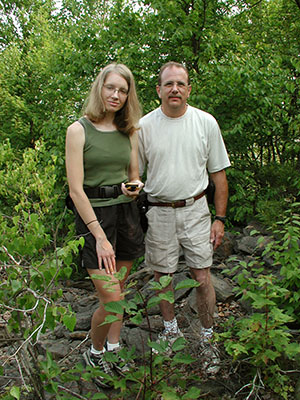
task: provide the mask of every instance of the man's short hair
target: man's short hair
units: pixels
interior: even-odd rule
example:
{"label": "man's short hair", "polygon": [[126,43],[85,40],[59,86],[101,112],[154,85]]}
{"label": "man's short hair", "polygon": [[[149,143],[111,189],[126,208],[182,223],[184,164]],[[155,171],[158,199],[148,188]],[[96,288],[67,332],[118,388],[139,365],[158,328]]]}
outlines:
{"label": "man's short hair", "polygon": [[175,66],[175,67],[184,69],[187,75],[188,80],[188,84],[190,84],[190,81],[188,69],[182,64],[177,62],[171,61],[166,63],[165,63],[160,69],[158,76],[158,85],[161,86],[161,78],[163,71],[169,67]]}

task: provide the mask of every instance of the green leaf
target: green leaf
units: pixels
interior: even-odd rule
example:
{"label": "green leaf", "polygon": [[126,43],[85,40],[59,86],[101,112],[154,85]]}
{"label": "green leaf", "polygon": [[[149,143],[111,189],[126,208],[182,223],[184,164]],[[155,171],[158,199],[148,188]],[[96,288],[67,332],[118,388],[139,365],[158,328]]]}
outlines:
{"label": "green leaf", "polygon": [[15,293],[22,288],[22,284],[21,281],[17,280],[12,280],[11,283],[11,285],[13,293]]}
{"label": "green leaf", "polygon": [[109,362],[118,362],[118,355],[112,351],[106,351],[105,354],[105,360]]}
{"label": "green leaf", "polygon": [[166,275],[167,276],[162,276],[159,280],[160,283],[162,288],[166,288],[172,281],[172,276]]}
{"label": "green leaf", "polygon": [[168,387],[167,389],[163,391],[162,398],[164,400],[180,400],[181,398],[176,394],[175,389]]}
{"label": "green leaf", "polygon": [[140,325],[142,323],[143,319],[142,313],[140,312],[137,313],[137,314],[132,317],[130,317],[130,321],[135,324],[138,325]]}
{"label": "green leaf", "polygon": [[76,317],[75,315],[67,314],[69,315],[64,315],[63,320],[63,322],[67,329],[70,329],[68,330],[73,331],[75,327],[76,323]]}
{"label": "green leaf", "polygon": [[93,400],[104,399],[108,399],[108,397],[103,393],[96,393],[96,395],[95,393],[91,399]]}
{"label": "green leaf", "polygon": [[156,350],[160,353],[164,353],[166,350],[168,346],[168,342],[163,340],[161,340],[160,343],[159,343],[155,341],[150,341],[148,342],[148,346]]}
{"label": "green leaf", "polygon": [[232,354],[236,357],[237,357],[241,354],[248,354],[247,348],[243,345],[238,343],[232,343],[231,338],[229,341],[225,343],[226,347],[227,350],[231,352],[229,353]]}
{"label": "green leaf", "polygon": [[170,291],[169,291],[165,293],[160,293],[159,292],[158,297],[160,300],[164,300],[167,301],[172,304],[174,303],[174,292]]}
{"label": "green leaf", "polygon": [[70,278],[73,272],[73,269],[70,267],[66,267],[62,270],[64,271],[66,277],[69,278]]}
{"label": "green leaf", "polygon": [[15,386],[13,386],[10,391],[11,397],[12,395],[15,399],[19,400],[20,398],[20,388]]}
{"label": "green leaf", "polygon": [[184,337],[179,337],[181,338],[176,339],[172,345],[172,349],[175,351],[178,351],[183,349],[184,347],[185,349],[186,341]]}
{"label": "green leaf", "polygon": [[188,354],[176,353],[174,357],[173,358],[172,363],[181,364],[190,364],[194,362],[195,362],[195,360],[192,356]]}
{"label": "green leaf", "polygon": [[124,266],[122,267],[121,268],[117,273],[114,274],[114,275],[119,281],[123,281],[125,277],[127,272],[127,268]]}
{"label": "green leaf", "polygon": [[123,308],[119,301],[111,301],[113,302],[109,302],[105,304],[104,303],[104,307],[107,312],[112,312],[118,314],[122,314],[124,309]]}
{"label": "green leaf", "polygon": [[155,281],[151,281],[150,283],[149,281],[149,285],[151,289],[156,290],[161,290],[162,288],[161,284],[160,283]]}
{"label": "green leaf", "polygon": [[153,296],[155,297],[150,298],[147,303],[147,308],[149,308],[149,309],[153,307],[154,307],[159,304],[161,300],[158,296]]}
{"label": "green leaf", "polygon": [[186,279],[180,282],[176,285],[175,290],[177,290],[187,288],[192,288],[200,286],[200,283],[196,281],[193,279]]}
{"label": "green leaf", "polygon": [[181,397],[184,400],[194,399],[198,399],[200,395],[201,391],[199,388],[193,387],[189,389],[188,392]]}
{"label": "green leaf", "polygon": [[285,351],[288,357],[292,359],[296,356],[300,354],[300,347],[299,343],[288,343],[290,344],[286,347]]}
{"label": "green leaf", "polygon": [[93,279],[98,280],[109,282],[113,281],[112,280],[112,277],[107,275],[100,275],[96,274],[92,274],[89,276]]}
{"label": "green leaf", "polygon": [[113,315],[107,315],[104,322],[100,324],[100,326],[113,323],[113,322],[120,321],[120,320],[117,316]]}
{"label": "green leaf", "polygon": [[281,356],[281,353],[279,352],[274,351],[270,349],[267,349],[264,353],[263,358],[266,365],[269,363],[269,360],[275,361],[277,358]]}

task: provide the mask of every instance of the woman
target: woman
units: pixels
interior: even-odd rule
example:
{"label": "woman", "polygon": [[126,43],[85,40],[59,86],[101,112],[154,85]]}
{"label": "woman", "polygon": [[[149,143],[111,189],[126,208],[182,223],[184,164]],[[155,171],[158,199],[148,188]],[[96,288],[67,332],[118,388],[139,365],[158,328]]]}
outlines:
{"label": "woman", "polygon": [[[141,113],[132,72],[124,64],[110,64],[99,73],[92,87],[84,109],[84,116],[68,127],[66,139],[66,169],[70,195],[76,208],[76,233],[86,239],[82,252],[82,266],[87,269],[99,296],[99,307],[92,316],[91,327],[91,335],[92,347],[83,354],[86,364],[100,369],[111,375],[114,369],[121,373],[128,368],[123,362],[113,364],[105,362],[104,351],[109,350],[117,353],[120,348],[119,341],[123,315],[118,315],[119,321],[109,324],[101,325],[109,313],[104,308],[104,304],[122,299],[123,286],[133,264],[133,260],[144,254],[143,235],[140,224],[135,199],[143,185],[138,176],[138,151],[137,124]],[[124,265],[128,271],[121,283],[114,275]],[[96,279],[98,275],[102,277],[109,276],[113,285],[113,290],[109,290],[106,280]],[[138,187],[133,191],[127,190],[125,186],[126,181],[135,182]]]}

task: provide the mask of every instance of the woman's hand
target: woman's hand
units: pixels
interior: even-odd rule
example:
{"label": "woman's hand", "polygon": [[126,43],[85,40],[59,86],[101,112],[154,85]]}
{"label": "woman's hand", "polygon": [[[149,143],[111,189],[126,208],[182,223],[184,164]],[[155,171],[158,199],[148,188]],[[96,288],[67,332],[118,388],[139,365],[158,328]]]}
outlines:
{"label": "woman's hand", "polygon": [[96,240],[96,253],[97,251],[99,269],[102,270],[103,268],[104,267],[107,274],[112,274],[116,272],[116,267],[115,254],[112,246],[110,242],[105,238],[106,239],[100,239]]}
{"label": "woman's hand", "polygon": [[126,188],[124,183],[122,183],[121,188],[122,191],[124,195],[132,197],[134,197],[138,196],[140,191],[143,187],[144,185],[140,180],[136,179],[137,180],[131,180],[130,183],[136,183],[138,186],[136,190],[135,191],[131,191],[127,189]]}

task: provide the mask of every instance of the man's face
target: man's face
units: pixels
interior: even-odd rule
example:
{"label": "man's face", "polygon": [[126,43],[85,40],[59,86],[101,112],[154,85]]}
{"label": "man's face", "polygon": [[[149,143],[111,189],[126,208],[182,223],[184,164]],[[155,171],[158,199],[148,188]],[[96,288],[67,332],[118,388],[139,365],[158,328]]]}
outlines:
{"label": "man's face", "polygon": [[189,96],[191,91],[191,87],[188,83],[188,77],[186,71],[182,68],[174,66],[170,66],[165,69],[162,74],[161,79],[161,86],[157,85],[156,89],[159,96],[161,100],[163,112],[168,116],[173,117],[178,117],[184,114],[186,107],[186,102]]}

